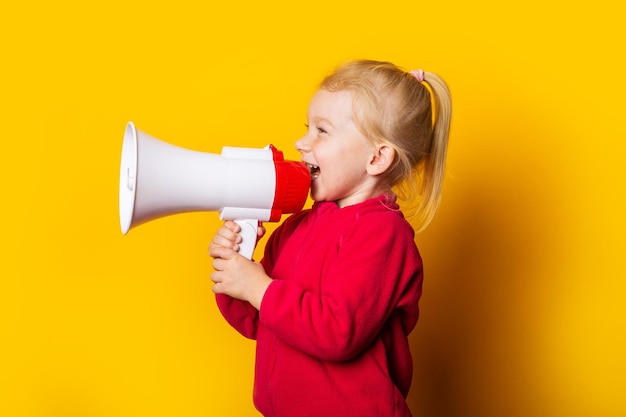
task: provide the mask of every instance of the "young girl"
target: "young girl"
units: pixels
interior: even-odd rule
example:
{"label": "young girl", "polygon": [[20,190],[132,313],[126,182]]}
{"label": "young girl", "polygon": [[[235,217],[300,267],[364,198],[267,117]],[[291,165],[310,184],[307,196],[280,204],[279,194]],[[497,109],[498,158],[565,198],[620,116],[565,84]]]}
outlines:
{"label": "young girl", "polygon": [[342,66],[324,80],[309,105],[307,132],[295,145],[311,172],[312,208],[291,216],[270,236],[262,262],[256,263],[238,255],[239,226],[229,220],[219,229],[209,248],[215,271],[211,276],[219,308],[228,322],[245,337],[257,340],[254,392],[254,404],[264,416],[375,417],[411,416],[406,401],[412,379],[412,360],[407,337],[417,323],[422,282],[422,262],[414,241],[414,231],[399,209],[393,189],[420,192],[421,198],[418,212],[422,217],[422,230],[433,218],[440,199],[451,113],[450,96],[445,83],[433,73],[418,71],[405,72],[391,63],[358,60]]}

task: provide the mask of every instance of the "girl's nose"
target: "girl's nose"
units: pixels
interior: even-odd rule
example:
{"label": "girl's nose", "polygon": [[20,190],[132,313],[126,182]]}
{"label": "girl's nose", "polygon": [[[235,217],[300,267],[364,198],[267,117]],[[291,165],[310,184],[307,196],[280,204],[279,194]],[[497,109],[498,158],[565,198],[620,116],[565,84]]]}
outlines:
{"label": "girl's nose", "polygon": [[295,142],[295,149],[301,153],[306,153],[309,149],[309,145],[310,145],[306,135],[301,138]]}

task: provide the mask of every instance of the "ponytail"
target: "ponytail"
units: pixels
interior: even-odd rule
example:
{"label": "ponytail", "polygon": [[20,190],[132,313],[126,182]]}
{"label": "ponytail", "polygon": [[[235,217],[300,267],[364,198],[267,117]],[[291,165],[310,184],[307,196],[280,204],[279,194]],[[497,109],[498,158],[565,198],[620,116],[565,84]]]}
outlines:
{"label": "ponytail", "polygon": [[451,98],[449,90],[446,84],[438,75],[428,72],[424,72],[424,85],[430,90],[433,115],[433,132],[429,151],[422,161],[421,168],[421,191],[422,197],[417,210],[421,218],[421,225],[417,232],[421,232],[427,227],[434,217],[440,202],[445,171],[446,154],[451,121]]}

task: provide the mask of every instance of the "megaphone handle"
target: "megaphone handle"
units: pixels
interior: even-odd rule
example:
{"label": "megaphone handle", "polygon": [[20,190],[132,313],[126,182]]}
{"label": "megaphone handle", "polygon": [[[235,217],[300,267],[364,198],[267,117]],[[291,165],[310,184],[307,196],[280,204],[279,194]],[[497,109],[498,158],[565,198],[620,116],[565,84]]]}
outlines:
{"label": "megaphone handle", "polygon": [[256,245],[257,239],[257,232],[259,221],[255,219],[245,219],[241,220],[235,220],[236,223],[240,225],[241,230],[239,233],[242,238],[242,242],[238,245],[240,246],[239,253],[246,258],[251,260]]}

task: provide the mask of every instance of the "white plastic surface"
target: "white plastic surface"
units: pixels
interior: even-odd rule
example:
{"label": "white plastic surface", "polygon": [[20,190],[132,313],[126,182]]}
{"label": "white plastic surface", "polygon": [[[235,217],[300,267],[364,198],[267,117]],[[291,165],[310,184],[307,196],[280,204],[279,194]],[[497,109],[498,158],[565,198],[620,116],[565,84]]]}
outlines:
{"label": "white plastic surface", "polygon": [[239,234],[243,241],[238,245],[240,246],[239,253],[240,254],[248,259],[252,260],[253,253],[256,246],[257,238],[257,230],[259,223],[256,219],[245,219],[243,220],[235,220],[236,223],[240,225],[241,229]]}
{"label": "white plastic surface", "polygon": [[119,201],[120,223],[123,235],[131,228],[154,219],[178,213],[198,211],[219,211],[221,220],[235,220],[240,226],[242,240],[239,253],[251,260],[256,244],[259,221],[270,221],[276,188],[276,173],[273,150],[268,146],[264,148],[246,148],[224,147],[221,155],[207,153],[181,148],[155,138],[135,128],[134,123],[128,122],[125,132],[120,170]]}
{"label": "white plastic surface", "polygon": [[276,173],[271,149],[239,148],[224,148],[228,156],[195,151],[178,147],[157,139],[137,129],[130,121],[126,128],[121,159],[119,193],[119,210],[122,233],[126,234],[129,229],[154,219],[178,213],[198,211],[218,211],[222,219],[234,220],[251,219],[266,221],[270,219],[276,186]]}
{"label": "white plastic surface", "polygon": [[120,225],[122,233],[126,234],[130,228],[133,216],[135,201],[137,174],[137,139],[136,130],[132,122],[129,122],[126,127],[122,148],[120,168],[119,197],[119,209]]}

